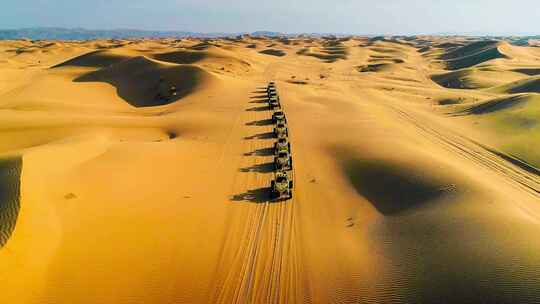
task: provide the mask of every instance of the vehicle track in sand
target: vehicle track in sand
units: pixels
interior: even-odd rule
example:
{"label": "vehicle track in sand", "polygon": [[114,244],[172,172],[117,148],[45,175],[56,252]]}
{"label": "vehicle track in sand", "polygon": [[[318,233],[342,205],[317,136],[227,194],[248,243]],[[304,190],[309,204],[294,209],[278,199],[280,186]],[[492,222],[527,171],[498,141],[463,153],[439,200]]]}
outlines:
{"label": "vehicle track in sand", "polygon": [[[212,303],[289,303],[300,302],[303,295],[298,291],[303,290],[301,285],[303,281],[299,278],[299,249],[296,238],[298,232],[295,228],[295,207],[298,203],[298,197],[289,200],[276,202],[270,200],[270,182],[274,178],[273,165],[273,144],[275,140],[272,135],[273,125],[270,121],[271,111],[267,106],[261,90],[251,93],[251,100],[246,111],[236,123],[235,129],[243,126],[245,154],[240,163],[241,168],[234,178],[232,203],[237,205],[233,206],[227,220],[232,227],[228,228],[218,267],[224,275],[216,279],[213,287],[215,291]],[[265,78],[270,79],[274,76],[269,66],[264,74]],[[293,168],[292,175],[293,183],[296,184]]]}
{"label": "vehicle track in sand", "polygon": [[502,157],[503,153],[487,147],[453,131],[446,129],[439,125],[430,124],[430,126],[398,106],[387,105],[396,112],[401,119],[417,127],[422,133],[431,138],[447,149],[448,149],[482,167],[496,173],[515,185],[520,187],[536,198],[540,198],[540,176],[530,172]]}

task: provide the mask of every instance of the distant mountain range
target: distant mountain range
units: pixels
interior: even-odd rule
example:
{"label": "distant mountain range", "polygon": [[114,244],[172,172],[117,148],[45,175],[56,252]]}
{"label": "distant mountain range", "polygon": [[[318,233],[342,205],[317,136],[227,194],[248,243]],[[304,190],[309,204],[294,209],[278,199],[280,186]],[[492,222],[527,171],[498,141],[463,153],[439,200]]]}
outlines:
{"label": "distant mountain range", "polygon": [[[28,39],[37,40],[41,39],[54,40],[80,40],[103,39],[138,38],[150,37],[152,38],[175,37],[179,38],[192,37],[208,38],[223,37],[232,37],[248,33],[204,33],[181,31],[156,31],[129,29],[95,30],[80,28],[60,28],[39,27],[35,28],[9,29],[0,30],[0,40],[15,39]],[[248,34],[255,36],[286,36],[282,33],[267,31],[259,31]]]}
{"label": "distant mountain range", "polygon": [[[141,38],[162,38],[167,37],[182,38],[191,37],[204,38],[233,37],[248,34],[252,36],[281,37],[293,37],[302,35],[314,37],[331,36],[342,37],[351,35],[340,33],[297,33],[293,34],[270,31],[258,31],[250,33],[246,32],[232,33],[209,33],[182,31],[160,31],[128,29],[97,30],[81,28],[33,27],[35,28],[7,29],[0,29],[0,40],[15,39],[50,40],[81,40],[104,39]],[[438,36],[452,36],[501,37],[511,38],[524,44],[530,39],[540,39],[539,35],[490,35],[483,33],[438,33],[431,35]],[[376,35],[361,35],[368,37],[373,37]]]}
{"label": "distant mountain range", "polygon": [[230,33],[208,33],[181,31],[159,31],[128,29],[98,30],[79,28],[34,27],[36,28],[6,29],[0,29],[0,40],[17,39],[48,40],[81,40],[104,39],[141,38],[158,38],[171,37],[178,38],[193,37],[204,38],[233,37],[248,34],[251,36],[282,37],[290,37],[302,35],[316,37],[333,35],[339,37],[348,36],[344,34],[328,33],[307,33],[289,34],[271,31],[265,31]]}

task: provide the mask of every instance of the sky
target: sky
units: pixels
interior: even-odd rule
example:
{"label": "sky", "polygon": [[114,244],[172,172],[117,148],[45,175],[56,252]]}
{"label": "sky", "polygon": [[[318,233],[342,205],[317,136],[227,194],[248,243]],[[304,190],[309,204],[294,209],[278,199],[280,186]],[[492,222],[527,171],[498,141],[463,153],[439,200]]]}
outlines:
{"label": "sky", "polygon": [[536,0],[353,0],[197,0],[0,0],[0,29],[11,29],[27,27],[64,27],[68,28],[81,27],[91,29],[118,29],[167,30],[232,33],[265,30],[289,33],[397,34],[471,33],[476,34],[540,34],[540,2]]}

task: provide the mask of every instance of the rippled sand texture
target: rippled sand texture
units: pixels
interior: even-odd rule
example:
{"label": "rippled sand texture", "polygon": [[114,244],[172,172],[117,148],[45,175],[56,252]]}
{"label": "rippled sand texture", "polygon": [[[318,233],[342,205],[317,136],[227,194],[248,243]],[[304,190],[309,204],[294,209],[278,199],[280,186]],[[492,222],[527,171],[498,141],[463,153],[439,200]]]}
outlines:
{"label": "rippled sand texture", "polygon": [[2,247],[6,244],[12,233],[15,227],[20,207],[20,203],[19,199],[20,193],[20,182],[21,158],[9,158],[0,160],[0,247]]}
{"label": "rippled sand texture", "polygon": [[[536,303],[540,297],[540,78],[540,47],[513,45],[509,42],[457,37],[363,38],[245,38],[197,40],[193,39],[68,41],[0,41],[0,287],[0,303],[31,304],[54,303],[460,303]],[[294,197],[288,201],[270,202],[269,188],[273,175],[273,126],[263,90],[268,80],[275,80],[287,116],[293,161]]]}

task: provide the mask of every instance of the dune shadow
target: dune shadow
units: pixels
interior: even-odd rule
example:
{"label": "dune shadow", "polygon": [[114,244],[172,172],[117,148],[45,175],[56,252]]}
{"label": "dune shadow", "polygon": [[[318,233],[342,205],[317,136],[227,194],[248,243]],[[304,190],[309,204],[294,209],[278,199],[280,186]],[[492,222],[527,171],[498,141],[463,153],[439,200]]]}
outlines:
{"label": "dune shadow", "polygon": [[495,41],[478,41],[446,53],[439,57],[445,61],[448,70],[457,70],[474,66],[487,61],[500,58],[510,58],[500,51],[498,46],[499,42]]}
{"label": "dune shadow", "polygon": [[260,133],[253,135],[245,137],[244,138],[245,140],[258,139],[271,139],[275,138],[275,134],[272,132],[266,132],[264,133]]}
{"label": "dune shadow", "polygon": [[274,124],[272,119],[262,119],[264,120],[260,120],[248,122],[244,125],[251,126],[265,126]]}
{"label": "dune shadow", "polygon": [[265,50],[259,51],[260,54],[269,55],[273,56],[282,57],[286,55],[286,52],[285,52],[281,50],[275,49],[267,49]]}
{"label": "dune shadow", "polygon": [[158,60],[172,63],[181,64],[192,64],[204,59],[209,56],[206,52],[194,51],[176,51],[174,52],[170,52],[166,53],[156,54],[152,57]]}
{"label": "dune shadow", "polygon": [[515,107],[528,101],[527,97],[522,95],[512,96],[508,98],[499,98],[478,104],[457,113],[455,116],[470,114],[478,115],[487,114]]}
{"label": "dune shadow", "polygon": [[524,93],[540,93],[540,78],[535,78],[537,79],[532,79],[523,81],[519,81],[515,83],[515,84],[508,88],[507,92],[511,94]]}
{"label": "dune shadow", "polygon": [[[192,93],[201,82],[204,76],[204,71],[197,67],[193,66],[164,66],[151,61],[143,57],[137,57],[103,69],[82,75],[73,80],[75,82],[105,82],[115,87],[117,91],[118,96],[134,107],[146,107],[166,105],[174,102]],[[174,93],[167,97],[160,97],[160,91],[164,90],[160,88],[160,83],[163,79],[163,84],[167,84],[170,88],[174,87]]]}
{"label": "dune shadow", "polygon": [[209,48],[212,46],[216,46],[215,45],[207,41],[204,41],[189,47],[190,49],[199,51],[208,49]]}
{"label": "dune shadow", "polygon": [[246,153],[244,153],[244,156],[273,156],[275,151],[273,147],[267,147],[269,148],[265,148],[257,149],[253,151]]}
{"label": "dune shadow", "polygon": [[410,209],[413,209],[441,197],[445,194],[444,187],[420,175],[400,166],[381,161],[369,160],[350,160],[344,163],[344,170],[351,183],[358,193],[364,197],[381,213],[385,215],[395,215]]}
{"label": "dune shadow", "polygon": [[0,160],[0,248],[6,245],[15,227],[17,221],[20,208],[20,178],[22,166],[22,157],[16,157],[14,158],[4,159]]}
{"label": "dune shadow", "polygon": [[268,163],[257,164],[252,166],[246,167],[240,169],[241,172],[249,172],[266,173],[270,173],[274,171],[275,170],[275,166],[273,162],[266,162]]}
{"label": "dune shadow", "polygon": [[300,80],[288,80],[285,82],[298,85],[305,85],[310,84],[306,81]]}
{"label": "dune shadow", "polygon": [[522,68],[518,69],[515,69],[512,71],[524,74],[531,76],[535,76],[540,75],[540,68]]}
{"label": "dune shadow", "polygon": [[245,201],[255,203],[263,203],[269,201],[271,198],[271,188],[269,187],[265,187],[256,189],[250,190],[247,191],[247,192],[234,195],[230,200],[240,202]]}
{"label": "dune shadow", "polygon": [[382,71],[390,66],[390,64],[386,63],[381,63],[377,64],[373,64],[358,66],[356,68],[359,72],[363,73],[368,72],[377,72]]}
{"label": "dune shadow", "polygon": [[270,107],[268,106],[264,106],[260,107],[252,107],[245,110],[247,111],[269,111],[270,109]]}

